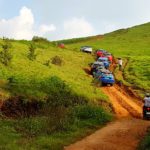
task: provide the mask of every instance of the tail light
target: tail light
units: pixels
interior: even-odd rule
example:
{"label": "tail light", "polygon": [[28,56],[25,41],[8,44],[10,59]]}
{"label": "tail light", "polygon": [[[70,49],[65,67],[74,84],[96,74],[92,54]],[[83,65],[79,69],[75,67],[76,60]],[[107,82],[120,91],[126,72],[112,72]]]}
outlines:
{"label": "tail light", "polygon": [[150,111],[150,107],[144,107],[144,110],[146,110]]}

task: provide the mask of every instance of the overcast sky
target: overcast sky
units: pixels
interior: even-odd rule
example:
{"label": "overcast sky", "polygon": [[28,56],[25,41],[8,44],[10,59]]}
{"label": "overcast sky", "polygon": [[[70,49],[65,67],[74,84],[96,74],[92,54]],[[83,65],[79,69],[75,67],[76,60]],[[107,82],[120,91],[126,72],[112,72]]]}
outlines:
{"label": "overcast sky", "polygon": [[41,36],[45,37],[50,40],[64,39],[68,38],[81,37],[100,34],[106,33],[117,29],[130,27],[136,25],[145,23],[150,21],[150,0],[0,0],[0,37],[4,37],[3,36],[16,39],[26,39],[30,40],[34,35]]}

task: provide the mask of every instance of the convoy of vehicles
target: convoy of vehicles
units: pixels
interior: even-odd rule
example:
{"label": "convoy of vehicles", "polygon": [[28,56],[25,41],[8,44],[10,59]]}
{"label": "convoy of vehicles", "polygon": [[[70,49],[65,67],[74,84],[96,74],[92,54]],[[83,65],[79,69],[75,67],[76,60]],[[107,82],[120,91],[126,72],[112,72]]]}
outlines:
{"label": "convoy of vehicles", "polygon": [[[108,85],[113,86],[114,82],[115,84],[115,79],[113,74],[112,73],[109,69],[110,66],[113,61],[113,57],[111,53],[107,52],[106,50],[100,49],[96,51],[97,60],[93,63],[91,65],[91,73],[95,79],[97,79],[101,84],[101,85],[105,86],[103,85]],[[150,93],[148,96],[144,98],[145,103],[144,101],[143,112],[143,119],[150,119]],[[83,46],[85,47],[81,47],[81,51],[88,52],[92,53],[91,47],[87,46]],[[146,104],[148,104],[149,103],[148,107]]]}
{"label": "convoy of vehicles", "polygon": [[[112,62],[113,57],[112,56],[112,55],[105,50],[101,49],[100,49],[96,51],[97,60],[91,65],[91,74],[92,74],[94,78],[98,79],[98,80],[101,84],[102,85],[110,85],[112,86],[115,82],[114,75],[109,71],[109,67]],[[81,47],[82,51],[85,51],[85,48],[88,46],[83,46],[85,47]]]}
{"label": "convoy of vehicles", "polygon": [[110,65],[110,63],[107,57],[99,57],[97,60],[97,61],[102,62],[106,69],[108,69]]}
{"label": "convoy of vehicles", "polygon": [[[108,84],[112,86],[115,82],[114,75],[108,70],[110,66],[111,62],[112,64],[113,57],[110,53],[103,49],[98,49],[96,52],[97,59],[91,66],[91,73],[95,79],[96,77],[102,85],[108,85]],[[80,51],[90,53],[92,53],[92,47],[90,46],[82,46],[80,49]]]}

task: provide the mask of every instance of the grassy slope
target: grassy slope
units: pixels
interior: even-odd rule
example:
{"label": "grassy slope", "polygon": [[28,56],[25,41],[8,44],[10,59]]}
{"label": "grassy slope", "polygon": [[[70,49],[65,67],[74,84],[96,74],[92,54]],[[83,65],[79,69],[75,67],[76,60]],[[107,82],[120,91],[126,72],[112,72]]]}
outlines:
{"label": "grassy slope", "polygon": [[[146,91],[150,91],[150,45],[149,47],[150,39],[150,23],[148,23],[142,25],[127,29],[120,30],[104,35],[103,38],[99,38],[84,42],[82,42],[74,44],[70,44],[70,47],[73,47],[77,49],[82,45],[90,45],[94,47],[95,49],[99,48],[106,49],[113,53],[115,57],[123,57],[125,63],[128,57],[129,61],[123,73],[124,73],[125,80],[124,83],[135,88],[136,89],[138,89],[138,94],[143,97],[145,95],[143,95]],[[143,140],[140,144],[138,148],[140,150],[146,150],[150,149],[150,131],[148,134]],[[117,78],[122,80],[122,78],[116,75]]]}
{"label": "grassy slope", "polygon": [[[28,79],[35,78],[36,80],[40,80],[51,76],[56,75],[66,82],[66,83],[70,85],[74,92],[80,94],[78,95],[83,95],[92,100],[97,99],[101,99],[106,100],[107,98],[102,94],[100,90],[95,90],[93,86],[91,84],[92,79],[88,77],[86,73],[82,69],[87,66],[89,62],[93,61],[93,59],[90,55],[81,53],[76,51],[72,51],[72,49],[61,49],[51,46],[47,48],[38,48],[37,51],[38,56],[36,61],[31,61],[27,58],[28,52],[28,45],[20,43],[21,42],[13,42],[12,45],[13,59],[11,64],[10,67],[6,67],[1,64],[0,65],[1,70],[0,71],[0,78],[2,79],[6,79],[12,76],[20,75]],[[46,61],[56,55],[60,56],[63,59],[64,63],[61,67],[51,64],[50,68],[44,65],[43,65]]]}
{"label": "grassy slope", "polygon": [[[9,67],[5,67],[4,65],[0,64],[0,87],[1,85],[0,94],[1,100],[6,100],[12,94],[11,91],[5,91],[3,88],[7,82],[6,83],[6,79],[12,76],[20,76],[28,80],[34,79],[35,80],[41,80],[51,76],[55,75],[59,77],[63,80],[70,86],[73,91],[79,95],[84,96],[90,101],[101,100],[107,101],[107,97],[98,89],[97,89],[91,84],[92,80],[84,71],[83,68],[88,66],[88,63],[93,61],[93,57],[91,55],[79,52],[80,51],[74,51],[71,49],[62,49],[55,47],[51,45],[40,44],[38,43],[37,53],[37,57],[36,61],[30,61],[27,57],[29,51],[28,48],[29,42],[13,41],[11,51],[13,55],[13,59]],[[103,121],[100,123],[93,122],[93,120],[85,120],[85,122],[78,122],[74,125],[70,127],[67,132],[58,132],[51,135],[45,134],[40,134],[39,136],[31,137],[27,134],[23,135],[25,131],[16,132],[15,128],[19,121],[15,120],[0,119],[0,149],[8,149],[6,150],[12,149],[16,150],[21,149],[53,149],[51,150],[58,149],[62,149],[63,145],[75,140],[77,138],[86,134],[92,130],[89,128],[95,128],[99,124],[103,124]],[[60,56],[63,60],[63,66],[57,66],[50,63],[50,67],[43,65],[46,61],[56,55]],[[27,127],[32,128],[33,125],[29,122]],[[40,120],[37,123],[37,125],[41,123]],[[4,42],[1,39],[0,43]],[[21,130],[25,130],[23,127]]]}
{"label": "grassy slope", "polygon": [[108,50],[116,57],[123,57],[124,59],[128,58],[129,62],[127,66],[124,71],[125,79],[133,86],[139,89],[139,88],[145,90],[143,91],[150,90],[150,82],[149,78],[150,70],[150,62],[149,64],[150,58],[150,45],[149,47],[150,39],[150,23],[148,23],[143,25],[132,27],[134,28],[123,29],[107,34],[102,37],[98,38],[94,37],[92,41],[91,38],[89,41],[79,42],[75,44],[70,44],[69,46],[70,48],[74,48],[76,51],[82,45],[89,45],[93,46],[94,49],[100,48]]}
{"label": "grassy slope", "polygon": [[[12,49],[14,56],[11,66],[7,68],[1,65],[0,76],[3,80],[13,75],[17,75],[19,74],[29,79],[34,77],[38,80],[49,76],[56,75],[67,82],[72,88],[76,93],[86,96],[89,100],[102,99],[106,100],[107,98],[102,94],[100,90],[95,89],[91,84],[92,79],[88,77],[86,73],[82,69],[87,66],[88,63],[93,61],[93,58],[89,55],[84,53],[80,53],[79,50],[80,46],[85,45],[90,45],[95,48],[100,48],[107,49],[111,52],[117,57],[122,57],[124,58],[129,57],[130,59],[129,63],[125,70],[125,74],[126,80],[132,84],[145,89],[149,89],[150,82],[149,80],[150,66],[149,62],[150,58],[150,49],[149,45],[150,39],[150,24],[146,24],[125,30],[121,30],[105,35],[103,37],[96,37],[85,40],[85,39],[81,42],[66,45],[67,49],[62,49],[56,48],[52,46],[41,48],[39,47],[37,51],[38,55],[37,61],[32,62],[27,59],[28,47],[28,42],[23,43],[19,42],[13,42],[13,47]],[[28,147],[29,149],[30,145],[34,149],[48,149],[54,145],[62,145],[68,141],[72,140],[71,137],[79,135],[85,129],[78,129],[74,132],[63,134],[59,134],[51,136],[42,136],[34,138],[34,140],[29,138],[23,137],[15,131],[12,125],[13,121],[11,120],[0,120],[1,127],[0,138],[2,144],[2,148],[10,149],[12,147],[15,149],[19,149],[18,145],[23,145]],[[60,67],[53,65],[52,64],[50,68],[42,64],[48,59],[56,55],[58,55],[62,57],[64,61],[64,66]],[[8,93],[0,92],[3,93],[3,99],[8,96]],[[5,132],[5,137],[3,136]]]}

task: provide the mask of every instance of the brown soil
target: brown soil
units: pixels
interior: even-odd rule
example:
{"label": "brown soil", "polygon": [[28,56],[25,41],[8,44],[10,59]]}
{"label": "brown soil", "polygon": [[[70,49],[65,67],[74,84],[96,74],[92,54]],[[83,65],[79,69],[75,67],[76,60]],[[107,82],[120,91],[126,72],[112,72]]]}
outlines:
{"label": "brown soil", "polygon": [[141,118],[142,116],[142,102],[133,96],[132,98],[130,95],[129,95],[121,88],[117,85],[115,85],[111,87],[103,87],[102,89],[105,94],[108,95],[109,98],[112,103],[114,110],[116,114],[116,117],[120,118],[125,117],[132,116],[137,118]]}
{"label": "brown soil", "polygon": [[111,87],[104,87],[102,88],[103,92],[107,95],[112,103],[116,116],[117,120],[109,124],[103,128],[97,131],[93,134],[87,137],[80,141],[76,142],[76,143],[64,148],[66,150],[134,150],[136,149],[139,142],[146,132],[148,127],[150,126],[150,122],[148,121],[142,120],[142,102],[138,99],[135,97],[128,94],[127,94],[126,90],[123,89],[117,85],[115,85]]}
{"label": "brown soil", "polygon": [[97,131],[93,134],[83,139],[83,140],[71,145],[70,146],[65,148],[65,150],[135,150],[139,141],[144,135],[147,129],[147,128],[150,124],[148,121],[145,121],[137,119],[131,119],[125,118],[127,119],[122,119],[111,123],[109,124],[105,127]]}

